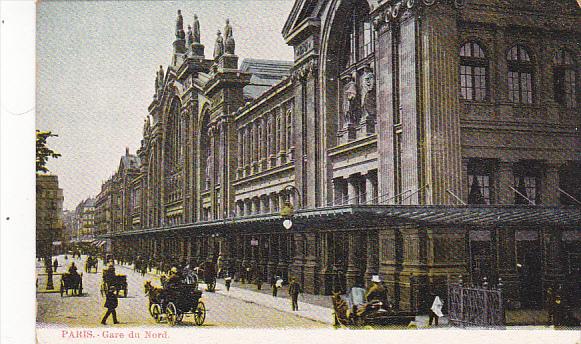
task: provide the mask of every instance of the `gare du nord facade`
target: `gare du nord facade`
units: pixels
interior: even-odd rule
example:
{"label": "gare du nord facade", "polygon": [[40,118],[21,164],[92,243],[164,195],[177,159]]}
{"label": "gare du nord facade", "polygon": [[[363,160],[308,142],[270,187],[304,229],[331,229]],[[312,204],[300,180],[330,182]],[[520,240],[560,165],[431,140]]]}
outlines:
{"label": "gare du nord facade", "polygon": [[[492,285],[501,277],[506,298],[533,307],[541,304],[547,287],[557,286],[578,292],[581,255],[581,171],[578,98],[579,68],[579,9],[574,0],[557,2],[472,0],[448,1],[297,0],[281,32],[287,43],[294,48],[294,61],[239,60],[235,53],[236,23],[227,24],[212,54],[207,54],[199,37],[199,22],[189,17],[190,25],[178,14],[172,63],[157,72],[154,97],[144,124],[142,144],[136,155],[125,154],[114,177],[104,184],[97,201],[97,221],[112,253],[131,259],[137,256],[196,264],[220,258],[225,268],[238,274],[249,267],[266,282],[274,275],[297,278],[307,293],[326,294],[368,282],[375,273],[383,278],[396,305],[402,309],[427,310],[433,293],[445,296],[447,283],[461,276],[465,283],[479,284],[485,276]],[[293,221],[290,229],[284,228],[281,211]]]}

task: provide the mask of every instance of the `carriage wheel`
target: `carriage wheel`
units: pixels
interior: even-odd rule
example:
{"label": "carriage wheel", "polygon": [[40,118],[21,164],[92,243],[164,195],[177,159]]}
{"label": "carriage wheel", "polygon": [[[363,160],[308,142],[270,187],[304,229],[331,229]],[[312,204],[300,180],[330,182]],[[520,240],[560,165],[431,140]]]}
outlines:
{"label": "carriage wheel", "polygon": [[173,302],[169,302],[166,308],[167,318],[168,322],[171,326],[175,326],[177,317],[177,309],[174,303]]}
{"label": "carriage wheel", "polygon": [[176,323],[181,323],[184,317],[184,313],[181,312],[179,310],[176,318]]}
{"label": "carriage wheel", "polygon": [[124,297],[127,297],[128,293],[128,290],[126,286],[123,290],[124,292]]}
{"label": "carriage wheel", "polygon": [[204,322],[206,314],[206,311],[204,303],[200,300],[198,303],[196,310],[194,312],[194,319],[195,323],[197,326],[201,326]]}
{"label": "carriage wheel", "polygon": [[158,304],[153,304],[150,306],[150,310],[149,310],[151,315],[158,324],[161,320],[161,313],[162,315],[161,306]]}

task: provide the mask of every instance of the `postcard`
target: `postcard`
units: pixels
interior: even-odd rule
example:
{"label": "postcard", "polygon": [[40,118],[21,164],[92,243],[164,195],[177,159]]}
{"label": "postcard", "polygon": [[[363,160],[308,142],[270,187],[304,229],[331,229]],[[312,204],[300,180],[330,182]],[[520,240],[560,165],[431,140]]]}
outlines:
{"label": "postcard", "polygon": [[519,339],[529,342],[580,342],[581,315],[581,113],[579,109],[580,5],[574,1],[401,0],[45,1],[35,3],[35,108],[22,116],[35,116],[36,162],[34,211],[36,235],[29,254],[34,256],[34,268],[35,335],[37,343],[156,342],[220,342],[393,341],[460,342]]}

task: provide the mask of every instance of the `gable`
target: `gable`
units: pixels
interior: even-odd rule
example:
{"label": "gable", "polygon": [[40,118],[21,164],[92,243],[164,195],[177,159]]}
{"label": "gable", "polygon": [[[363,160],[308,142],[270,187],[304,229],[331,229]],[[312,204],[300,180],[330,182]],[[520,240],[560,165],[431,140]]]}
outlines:
{"label": "gable", "polygon": [[326,2],[324,0],[296,0],[294,5],[289,16],[282,29],[282,33],[285,38],[293,31],[295,27],[308,17],[312,17],[315,9],[320,7],[320,3]]}

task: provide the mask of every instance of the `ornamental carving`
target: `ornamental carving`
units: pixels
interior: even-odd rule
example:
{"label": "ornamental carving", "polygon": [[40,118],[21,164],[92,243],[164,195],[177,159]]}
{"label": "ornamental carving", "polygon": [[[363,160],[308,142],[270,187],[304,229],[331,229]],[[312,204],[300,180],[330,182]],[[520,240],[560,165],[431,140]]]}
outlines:
{"label": "ornamental carving", "polygon": [[[396,20],[404,19],[412,14],[409,12],[422,6],[427,7],[433,6],[433,5],[440,0],[402,0],[394,4],[387,6],[381,11],[377,15],[374,20],[374,26],[377,31],[385,25]],[[453,3],[456,9],[462,8],[466,5],[466,0],[454,0]]]}
{"label": "ornamental carving", "polygon": [[366,65],[362,76],[361,85],[361,107],[363,112],[363,116],[365,120],[371,119],[375,119],[376,113],[376,107],[375,76],[373,71],[370,65]]}
{"label": "ornamental carving", "polygon": [[312,76],[316,76],[318,69],[318,59],[312,59],[297,67],[293,69],[292,76],[292,80],[295,82],[299,81],[303,81],[307,79]]}

